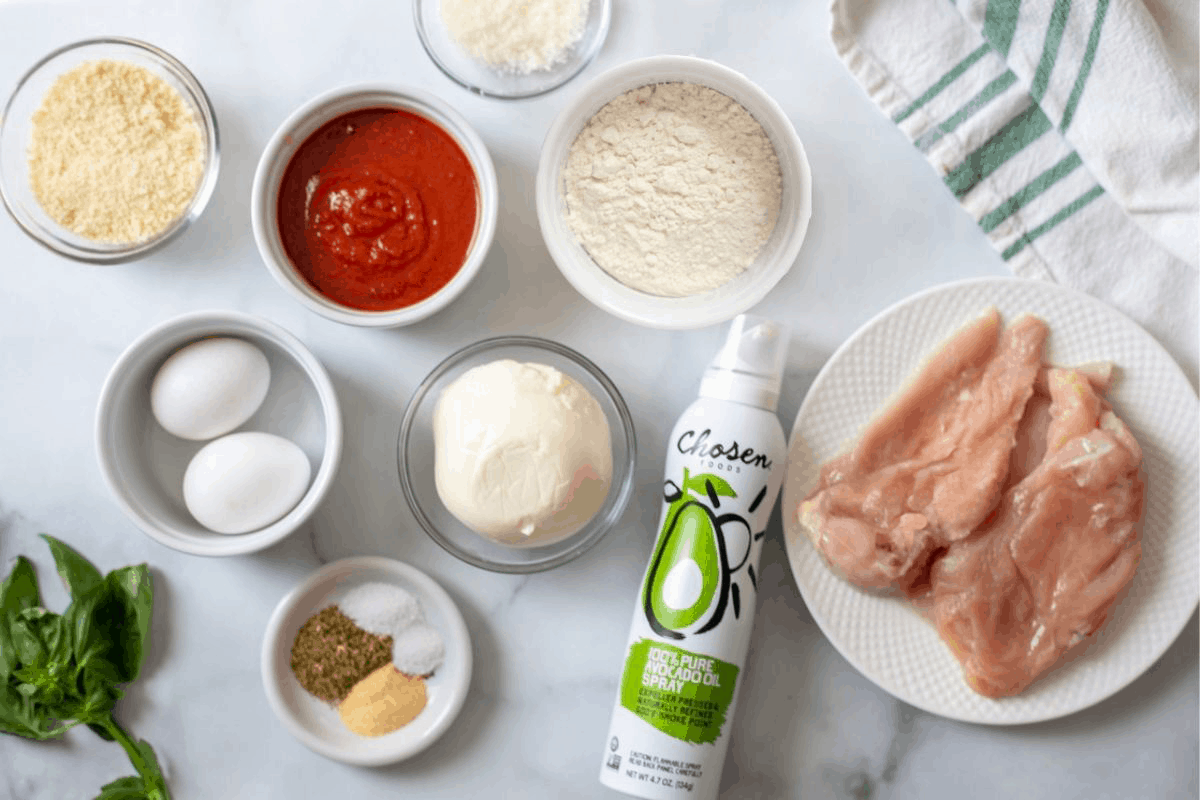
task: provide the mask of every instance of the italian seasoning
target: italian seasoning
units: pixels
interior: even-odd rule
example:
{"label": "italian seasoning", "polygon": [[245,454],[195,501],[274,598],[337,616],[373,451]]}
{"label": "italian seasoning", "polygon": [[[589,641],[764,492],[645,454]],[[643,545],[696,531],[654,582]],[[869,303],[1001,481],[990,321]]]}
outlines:
{"label": "italian seasoning", "polygon": [[334,605],[309,618],[297,633],[291,652],[291,667],[301,685],[311,694],[329,703],[340,703],[357,683],[380,667],[392,663],[392,636],[379,636],[361,630]]}

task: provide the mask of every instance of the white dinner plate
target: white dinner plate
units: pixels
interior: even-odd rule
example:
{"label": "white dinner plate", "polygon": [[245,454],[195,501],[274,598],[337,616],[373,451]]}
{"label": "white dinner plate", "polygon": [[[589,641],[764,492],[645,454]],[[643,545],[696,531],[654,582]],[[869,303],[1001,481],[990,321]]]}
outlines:
{"label": "white dinner plate", "polygon": [[[1139,676],[1163,654],[1190,618],[1200,595],[1200,561],[1197,502],[1200,407],[1194,391],[1176,363],[1148,333],[1120,313],[1091,296],[1050,283],[1012,278],[991,278],[953,283],[926,290],[885,310],[861,328],[835,352],[817,376],[800,409],[791,436],[783,499],[785,541],[791,567],[804,601],[830,642],[866,677],[901,700],[944,717],[985,724],[1005,725],[1047,720],[1073,713],[1107,698]],[[819,466],[851,445],[861,430],[941,341],[990,305],[999,308],[1006,325],[1022,312],[1032,312],[1050,324],[1047,359],[1058,366],[1108,360],[1118,365],[1116,382],[1108,396],[1117,414],[1127,422],[1142,447],[1145,494],[1141,564],[1124,597],[1092,641],[1017,697],[991,700],[972,691],[963,679],[960,667],[931,625],[902,600],[864,592],[834,575],[799,527],[795,511],[819,478]]]}
{"label": "white dinner plate", "polygon": [[[455,602],[433,579],[408,564],[382,557],[357,557],[339,560],[316,570],[282,599],[269,620],[263,642],[261,666],[264,687],[270,706],[285,726],[302,743],[319,754],[346,763],[364,766],[377,766],[405,760],[430,746],[450,725],[463,706],[472,673],[472,653],[468,630]],[[290,655],[295,636],[306,620],[323,609],[334,604],[350,590],[366,582],[390,583],[407,591],[419,601],[426,622],[441,633],[446,648],[443,663],[426,679],[427,705],[413,721],[395,731],[378,737],[364,737],[350,731],[343,723],[335,707],[309,694],[301,685],[290,668]]]}

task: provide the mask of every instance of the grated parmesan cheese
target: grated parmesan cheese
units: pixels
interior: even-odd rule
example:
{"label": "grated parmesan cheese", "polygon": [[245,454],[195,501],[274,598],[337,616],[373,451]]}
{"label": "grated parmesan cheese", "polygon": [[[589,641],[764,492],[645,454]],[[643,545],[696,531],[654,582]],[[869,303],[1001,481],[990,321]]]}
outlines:
{"label": "grated parmesan cheese", "polygon": [[497,69],[522,73],[548,69],[564,60],[570,47],[582,38],[587,16],[588,0],[441,0],[440,7],[443,22],[452,39],[472,56]]}
{"label": "grated parmesan cheese", "polygon": [[175,88],[146,68],[118,61],[93,61],[66,72],[55,81],[32,118],[31,140],[28,152],[31,189],[45,212],[57,223],[84,238],[115,243],[132,243],[160,233],[185,211],[201,180],[205,158],[202,134],[189,107]]}

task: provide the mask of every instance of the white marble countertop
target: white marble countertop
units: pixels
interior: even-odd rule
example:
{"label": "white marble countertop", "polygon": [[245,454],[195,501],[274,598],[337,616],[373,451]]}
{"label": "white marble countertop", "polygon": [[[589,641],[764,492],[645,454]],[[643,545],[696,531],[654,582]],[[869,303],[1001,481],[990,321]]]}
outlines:
{"label": "white marble countertop", "polygon": [[[5,216],[0,224],[0,564],[26,553],[38,566],[50,608],[66,604],[39,531],[73,542],[104,569],[146,560],[157,586],[152,647],[144,674],[118,708],[119,717],[163,758],[177,800],[200,798],[385,797],[617,797],[596,780],[636,589],[651,545],[667,430],[694,395],[701,371],[723,335],[722,327],[674,334],[635,328],[592,307],[559,276],[540,238],[533,203],[534,172],[543,134],[578,82],[536,100],[507,103],[473,96],[444,77],[420,50],[408,2],[34,2],[0,1],[0,90],[6,91],[46,51],[76,39],[112,33],[146,39],[179,57],[204,83],[219,116],[223,162],[215,196],[200,221],[163,251],[138,263],[97,269],[58,258],[33,243]],[[723,781],[727,798],[1172,798],[1197,796],[1198,644],[1196,617],[1151,671],[1105,702],[1059,721],[1007,729],[947,722],[898,702],[857,673],[825,640],[802,603],[786,565],[776,516],[763,554],[758,617]],[[999,257],[918,153],[869,100],[832,52],[824,1],[616,0],[611,32],[599,57],[579,81],[631,58],[661,53],[705,55],[744,72],[774,96],[790,116],[812,160],[815,214],[796,266],[757,310],[791,323],[793,339],[781,416],[789,426],[818,369],[837,345],[882,308],[922,288],[954,279],[1007,274]],[[93,453],[93,411],[103,379],[120,351],[147,327],[190,309],[234,308],[267,317],[294,332],[326,363],[342,400],[346,427],[345,455],[336,486],[309,526],[282,544],[253,556],[209,560],[169,550],[138,532],[106,493]],[[502,204],[495,243],[479,277],[458,301],[430,321],[397,331],[358,330],[322,320],[293,302],[268,276],[253,245],[248,212],[249,188],[259,152],[279,122],[300,103],[329,87],[370,79],[424,86],[458,108],[477,127],[497,163]],[[400,493],[393,446],[405,398],[435,363],[458,346],[497,333],[530,333],[562,340],[595,360],[621,388],[633,414],[640,446],[638,491],[619,528],[584,558],[550,573],[518,578],[479,571],[441,551],[416,527]],[[284,592],[323,561],[368,553],[409,561],[440,581],[460,604],[473,637],[476,668],[466,708],[446,736],[419,757],[387,769],[360,769],[327,761],[292,739],[268,708],[259,678],[260,641],[269,614]],[[54,744],[0,736],[0,799],[11,800],[85,798],[130,769],[122,750],[78,729]]]}

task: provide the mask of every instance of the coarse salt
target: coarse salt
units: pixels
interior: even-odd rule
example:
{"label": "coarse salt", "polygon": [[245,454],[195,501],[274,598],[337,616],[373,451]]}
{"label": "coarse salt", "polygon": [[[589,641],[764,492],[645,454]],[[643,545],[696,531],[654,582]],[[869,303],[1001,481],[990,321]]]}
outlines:
{"label": "coarse salt", "polygon": [[425,676],[434,672],[442,663],[445,652],[444,642],[439,632],[427,624],[418,621],[393,638],[393,663],[400,672],[414,676]]}
{"label": "coarse salt", "polygon": [[418,600],[406,590],[390,584],[372,582],[362,584],[349,591],[337,604],[338,608],[362,630],[375,634],[396,637],[411,625],[423,621],[423,614]]}

